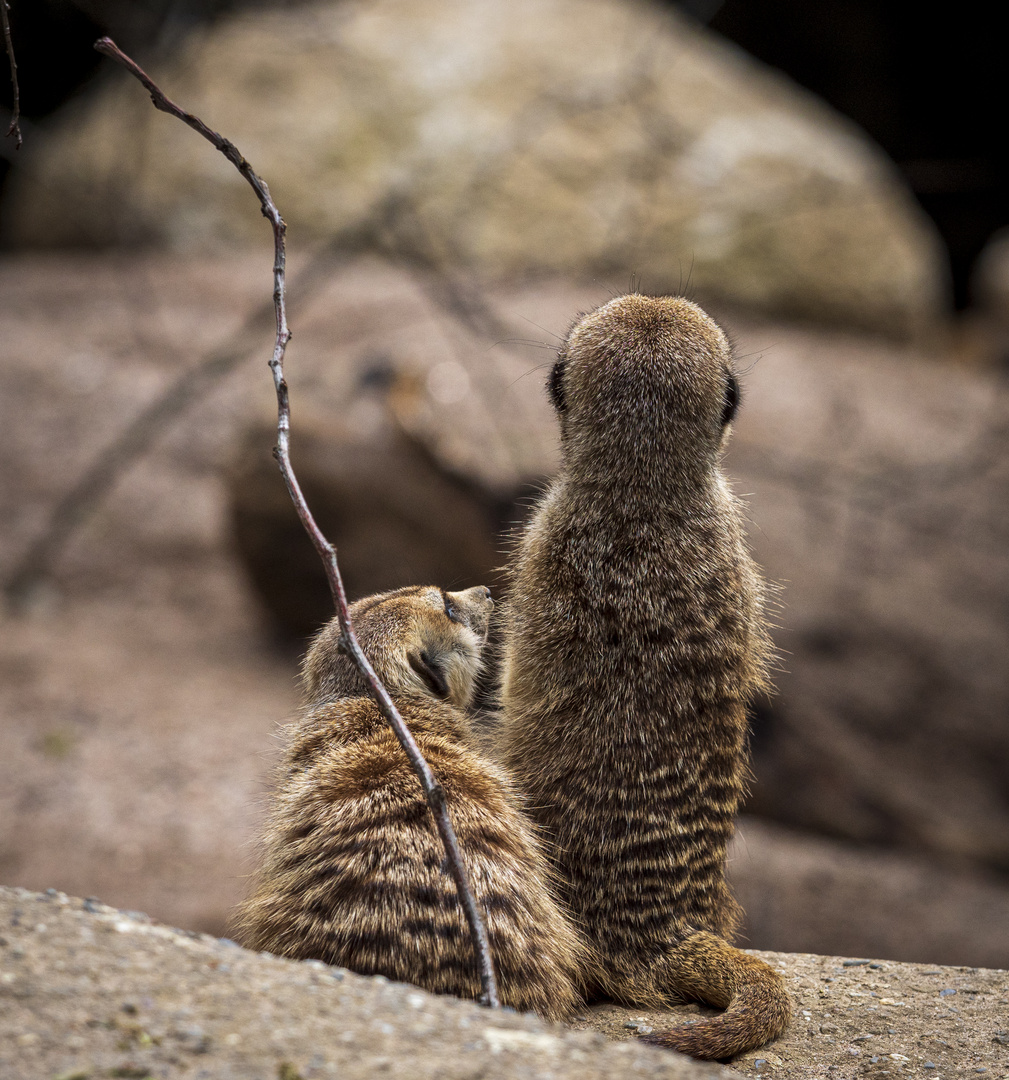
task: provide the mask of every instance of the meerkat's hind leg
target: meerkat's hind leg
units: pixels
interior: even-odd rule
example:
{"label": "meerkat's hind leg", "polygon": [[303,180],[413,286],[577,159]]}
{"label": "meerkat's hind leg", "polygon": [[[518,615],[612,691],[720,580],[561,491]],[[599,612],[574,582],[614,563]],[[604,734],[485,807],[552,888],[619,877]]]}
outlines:
{"label": "meerkat's hind leg", "polygon": [[757,1047],[781,1035],[788,1026],[791,1016],[790,1001],[781,976],[764,962],[743,952],[716,935],[699,931],[688,937],[659,963],[666,970],[654,973],[681,999],[701,1002],[724,1009],[722,1014],[641,1037],[647,1043],[677,1050],[693,1057],[708,1060],[724,1060]]}

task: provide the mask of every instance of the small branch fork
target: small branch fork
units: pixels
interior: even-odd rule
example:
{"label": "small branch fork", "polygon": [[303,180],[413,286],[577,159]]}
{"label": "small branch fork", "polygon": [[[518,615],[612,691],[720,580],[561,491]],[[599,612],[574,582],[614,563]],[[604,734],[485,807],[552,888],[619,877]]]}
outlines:
{"label": "small branch fork", "polygon": [[19,86],[17,76],[17,68],[9,21],[9,5],[8,0],[0,0],[0,21],[2,25],[6,49],[10,66],[13,91],[13,102],[11,122],[6,133],[8,137],[12,136],[16,137],[16,148],[20,148],[23,141],[20,125],[20,115]]}
{"label": "small branch fork", "polygon": [[95,50],[119,63],[145,86],[156,108],[179,119],[203,136],[236,167],[257,194],[263,214],[272,224],[275,246],[274,273],[274,298],[277,332],[273,356],[270,362],[278,403],[278,440],[274,454],[299,517],[325,565],[341,631],[341,644],[362,674],[383,716],[393,729],[422,786],[444,846],[448,862],[471,933],[480,971],[482,1004],[494,1007],[499,1005],[487,934],[469,884],[455,832],[447,810],[444,792],[421,753],[419,747],[361,649],[351,624],[346,595],[338,565],[336,550],[323,535],[311,513],[291,466],[289,452],[290,430],[289,393],[283,370],[284,353],[292,334],[287,324],[285,280],[286,255],[285,242],[286,226],[270,196],[268,186],[255,172],[233,144],[206,126],[197,116],[186,112],[166,98],[150,77],[106,36],[95,43]]}

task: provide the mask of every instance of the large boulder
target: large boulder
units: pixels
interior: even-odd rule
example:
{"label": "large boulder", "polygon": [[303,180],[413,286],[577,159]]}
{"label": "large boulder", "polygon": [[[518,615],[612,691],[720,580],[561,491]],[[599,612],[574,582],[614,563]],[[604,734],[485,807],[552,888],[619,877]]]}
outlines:
{"label": "large boulder", "polygon": [[[945,267],[934,231],[888,161],[859,130],[807,93],[666,7],[638,0],[333,0],[284,9],[247,11],[221,20],[151,71],[167,93],[233,140],[268,181],[295,238],[327,238],[405,206],[439,257],[494,279],[547,272],[604,279],[621,292],[632,275],[653,292],[690,290],[781,313],[853,325],[900,336],[923,332],[947,303]],[[237,172],[193,132],[155,112],[140,87],[120,72],[71,107],[13,180],[4,233],[13,243],[45,245],[156,238],[180,249],[260,237],[263,225]]]}

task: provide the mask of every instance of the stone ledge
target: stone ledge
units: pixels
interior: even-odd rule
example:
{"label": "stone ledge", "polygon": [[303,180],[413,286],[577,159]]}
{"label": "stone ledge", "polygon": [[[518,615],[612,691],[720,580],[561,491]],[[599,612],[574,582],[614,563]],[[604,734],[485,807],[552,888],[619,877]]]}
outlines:
{"label": "stone ledge", "polygon": [[[745,1076],[797,1080],[848,1080],[852,1078],[929,1078],[935,1080],[963,1077],[980,1080],[1009,1078],[1009,971],[972,967],[951,967],[753,950],[784,975],[795,1005],[793,1024],[782,1038],[762,1049],[736,1058],[729,1067]],[[573,1027],[591,1028],[613,1039],[632,1037],[629,1023],[657,1028],[668,1023],[669,1013],[624,1009],[609,1005],[592,1008]],[[711,1012],[691,1005],[675,1011]]]}
{"label": "stone ledge", "polygon": [[[467,1002],[436,996],[379,978],[364,978],[315,962],[297,963],[247,951],[225,941],[160,925],[146,916],[59,894],[0,887],[0,1076],[29,1080],[97,1080],[104,1077],[211,1077],[215,1080],[304,1080],[332,1076],[347,1080],[383,1075],[451,1080],[570,1076],[585,1080],[644,1076],[683,1080],[732,1077],[733,1072],[637,1044],[630,1024],[660,1026],[699,1011],[693,1005],[659,1014],[599,1005],[566,1030],[514,1013],[491,1013]],[[765,952],[762,956],[785,973],[798,1008],[793,1028],[781,1041],[732,1063],[736,1075],[796,1077],[1009,1077],[1009,973],[975,968],[951,968]]]}

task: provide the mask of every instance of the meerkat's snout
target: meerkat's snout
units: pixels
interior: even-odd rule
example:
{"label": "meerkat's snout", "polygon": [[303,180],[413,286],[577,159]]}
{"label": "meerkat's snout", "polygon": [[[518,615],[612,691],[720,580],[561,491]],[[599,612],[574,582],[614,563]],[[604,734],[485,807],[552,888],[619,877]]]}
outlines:
{"label": "meerkat's snout", "polygon": [[455,593],[445,593],[445,611],[451,620],[462,622],[477,634],[481,642],[485,641],[489,627],[490,615],[494,605],[490,589],[486,586],[477,586]]}

